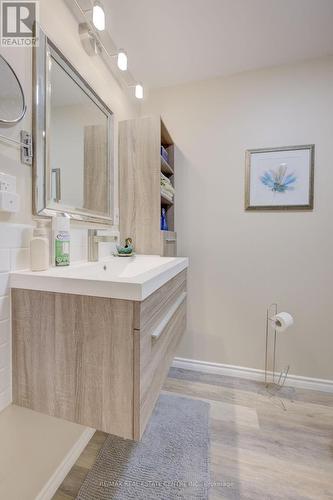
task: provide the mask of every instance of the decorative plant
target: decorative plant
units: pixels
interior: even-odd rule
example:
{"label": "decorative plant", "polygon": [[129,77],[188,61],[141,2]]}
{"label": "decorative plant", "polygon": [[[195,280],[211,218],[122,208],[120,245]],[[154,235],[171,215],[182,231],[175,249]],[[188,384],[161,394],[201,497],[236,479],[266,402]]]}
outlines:
{"label": "decorative plant", "polygon": [[296,181],[297,177],[292,173],[287,174],[288,167],[283,162],[278,168],[267,171],[260,178],[261,182],[269,189],[274,192],[281,193],[285,193],[286,191],[290,191],[294,189],[293,185]]}

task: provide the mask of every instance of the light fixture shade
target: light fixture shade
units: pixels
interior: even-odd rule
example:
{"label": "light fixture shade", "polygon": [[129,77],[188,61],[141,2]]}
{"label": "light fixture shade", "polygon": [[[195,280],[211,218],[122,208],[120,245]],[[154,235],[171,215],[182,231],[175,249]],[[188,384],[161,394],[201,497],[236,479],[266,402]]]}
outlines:
{"label": "light fixture shade", "polygon": [[100,31],[106,30],[105,29],[105,13],[102,4],[97,0],[94,2],[93,9],[93,23],[96,29]]}
{"label": "light fixture shade", "polygon": [[144,90],[142,84],[141,85],[140,83],[135,86],[135,97],[139,99],[143,99],[144,95]]}
{"label": "light fixture shade", "polygon": [[93,56],[101,54],[102,49],[94,34],[90,28],[87,23],[80,23],[79,26],[79,31],[81,42],[84,48],[88,55]]}
{"label": "light fixture shade", "polygon": [[122,49],[120,49],[118,53],[117,59],[117,63],[118,67],[121,71],[126,71],[128,66],[128,60],[126,52]]}

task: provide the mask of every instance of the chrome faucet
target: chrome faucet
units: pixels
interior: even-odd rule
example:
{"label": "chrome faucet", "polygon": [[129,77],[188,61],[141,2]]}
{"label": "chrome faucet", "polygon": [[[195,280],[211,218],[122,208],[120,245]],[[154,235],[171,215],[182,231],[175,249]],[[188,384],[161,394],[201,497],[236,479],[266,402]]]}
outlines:
{"label": "chrome faucet", "polygon": [[116,242],[118,239],[116,235],[98,235],[98,230],[94,229],[89,229],[88,232],[88,261],[91,262],[96,262],[98,261],[99,253],[99,243],[102,242]]}

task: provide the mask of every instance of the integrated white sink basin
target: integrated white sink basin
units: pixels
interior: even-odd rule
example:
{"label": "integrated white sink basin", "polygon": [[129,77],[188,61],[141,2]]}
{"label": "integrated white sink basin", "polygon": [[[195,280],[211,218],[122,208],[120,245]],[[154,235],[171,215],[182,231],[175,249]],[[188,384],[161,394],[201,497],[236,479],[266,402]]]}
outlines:
{"label": "integrated white sink basin", "polygon": [[16,288],[102,297],[114,298],[139,301],[143,300],[180,272],[188,267],[188,258],[161,257],[156,255],[137,255],[129,258],[111,257],[99,262],[73,264],[68,267],[51,268],[44,272],[16,271],[11,273],[11,287]]}

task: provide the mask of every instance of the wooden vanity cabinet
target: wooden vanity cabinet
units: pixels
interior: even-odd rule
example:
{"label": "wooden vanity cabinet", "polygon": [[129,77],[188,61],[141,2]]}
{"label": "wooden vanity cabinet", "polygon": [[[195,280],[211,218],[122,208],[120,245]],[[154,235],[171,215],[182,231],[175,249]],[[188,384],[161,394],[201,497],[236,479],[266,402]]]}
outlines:
{"label": "wooden vanity cabinet", "polygon": [[140,440],[153,410],[186,324],[186,271],[182,271],[142,302],[12,288],[13,347],[13,400],[15,404],[126,438]]}
{"label": "wooden vanity cabinet", "polygon": [[136,382],[134,386],[135,391],[134,402],[135,409],[134,416],[134,436],[141,437],[158,398],[160,390],[167,375],[176,351],[177,346],[186,326],[186,271],[183,271],[141,303],[136,302],[134,306],[134,334],[135,356],[134,365],[136,370],[135,377]]}

